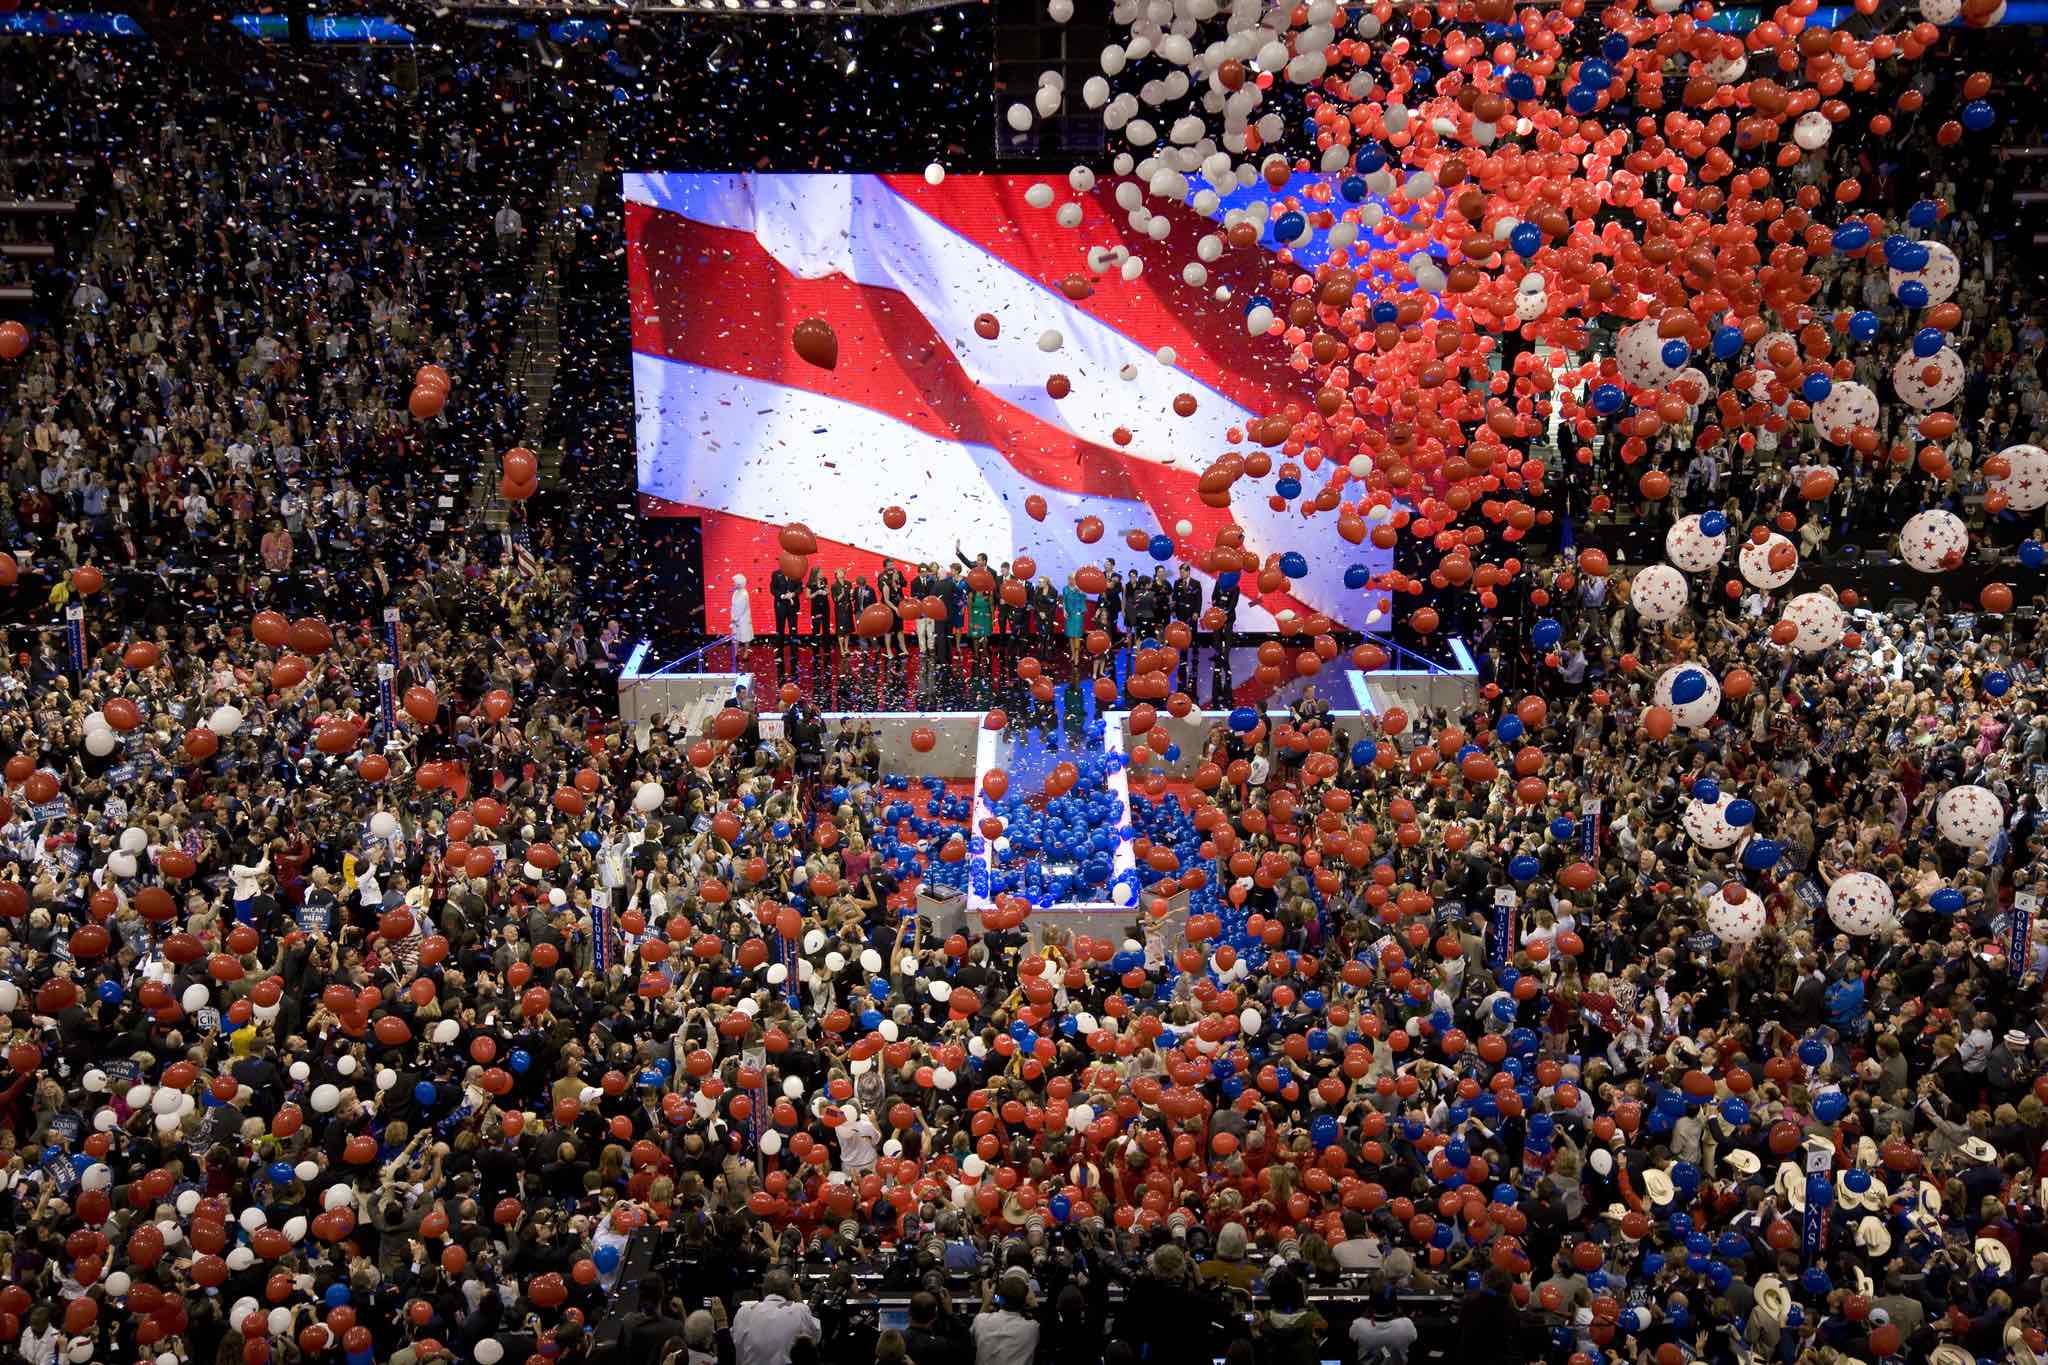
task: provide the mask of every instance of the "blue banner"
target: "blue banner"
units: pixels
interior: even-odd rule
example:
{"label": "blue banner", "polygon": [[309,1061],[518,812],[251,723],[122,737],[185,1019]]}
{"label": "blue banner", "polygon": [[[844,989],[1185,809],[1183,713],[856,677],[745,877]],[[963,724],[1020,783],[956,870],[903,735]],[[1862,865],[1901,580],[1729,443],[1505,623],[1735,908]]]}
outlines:
{"label": "blue banner", "polygon": [[385,608],[383,614],[383,636],[388,662],[394,671],[402,667],[402,661],[399,645],[400,610],[395,606]]}
{"label": "blue banner", "polygon": [[2025,976],[2031,954],[2031,927],[2034,913],[2038,907],[2038,898],[2030,893],[2016,894],[2010,929],[2007,951],[2010,975],[2017,982]]}
{"label": "blue banner", "polygon": [[1579,824],[1579,832],[1581,856],[1589,862],[1597,858],[1600,829],[1600,821],[1603,805],[1599,798],[1589,798],[1582,804],[1582,814]]}
{"label": "blue banner", "polygon": [[142,39],[148,37],[131,15],[119,13],[79,11],[75,12],[19,11],[0,16],[0,36],[88,36],[106,38]]}
{"label": "blue banner", "polygon": [[786,970],[784,988],[787,1004],[794,1010],[801,1010],[798,948],[797,942],[783,937],[780,941],[780,959]]}
{"label": "blue banner", "polygon": [[75,674],[82,674],[85,668],[86,656],[84,628],[84,608],[82,603],[74,602],[67,606],[65,612],[67,641],[71,671]]}
{"label": "blue banner", "polygon": [[610,888],[600,888],[592,896],[592,934],[593,938],[592,959],[594,970],[601,979],[607,971],[611,960],[612,921]]}
{"label": "blue banner", "polygon": [[1497,972],[1505,966],[1515,947],[1518,898],[1512,888],[1502,887],[1495,890],[1488,950],[1489,969]]}
{"label": "blue banner", "polygon": [[389,663],[378,663],[377,672],[380,712],[386,738],[396,735],[395,667]]}

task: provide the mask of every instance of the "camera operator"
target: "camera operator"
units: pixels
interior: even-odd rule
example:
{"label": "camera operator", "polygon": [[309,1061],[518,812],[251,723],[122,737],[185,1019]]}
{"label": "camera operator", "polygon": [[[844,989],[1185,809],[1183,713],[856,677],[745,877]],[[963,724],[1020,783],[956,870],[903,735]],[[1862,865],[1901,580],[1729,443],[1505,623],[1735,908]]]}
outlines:
{"label": "camera operator", "polygon": [[1004,1272],[998,1281],[985,1277],[981,1281],[982,1306],[972,1325],[976,1365],[1033,1365],[1041,1329],[1030,1313],[1036,1305],[1028,1274],[1016,1268]]}
{"label": "camera operator", "polygon": [[930,1287],[913,1294],[909,1304],[909,1324],[904,1334],[909,1357],[917,1365],[973,1365],[975,1349],[966,1326],[953,1311],[951,1297],[941,1284],[935,1293]]}

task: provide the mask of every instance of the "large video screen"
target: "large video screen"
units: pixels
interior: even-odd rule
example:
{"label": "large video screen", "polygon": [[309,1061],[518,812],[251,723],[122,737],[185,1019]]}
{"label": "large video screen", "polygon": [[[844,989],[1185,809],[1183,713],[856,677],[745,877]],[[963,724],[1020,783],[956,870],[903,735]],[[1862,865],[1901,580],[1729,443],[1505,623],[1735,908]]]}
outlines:
{"label": "large video screen", "polygon": [[[1045,176],[948,175],[936,186],[921,176],[766,174],[629,174],[624,180],[637,416],[638,485],[643,514],[702,519],[708,630],[729,631],[733,578],[745,574],[757,631],[773,628],[767,581],[777,562],[776,531],[793,520],[808,524],[820,543],[814,565],[873,579],[885,560],[908,566],[986,554],[994,565],[1028,553],[1057,585],[1084,563],[1152,571],[1154,558],[1126,543],[1132,530],[1173,540],[1170,576],[1234,524],[1260,556],[1300,551],[1309,572],[1263,600],[1246,574],[1239,629],[1270,630],[1279,611],[1317,609],[1356,629],[1384,629],[1383,594],[1345,587],[1346,569],[1387,570],[1391,553],[1344,543],[1328,515],[1305,520],[1298,500],[1275,505],[1273,480],[1240,479],[1226,508],[1206,506],[1197,488],[1201,470],[1242,441],[1245,423],[1305,394],[1281,344],[1246,335],[1243,299],[1267,287],[1273,258],[1235,251],[1199,286],[1181,276],[1194,238],[1217,227],[1188,208],[1167,216],[1167,241],[1133,229],[1107,186],[1080,194]],[[824,318],[837,336],[837,365],[827,370],[798,356],[791,334],[806,319]],[[1080,225],[1065,229],[1025,195],[1044,183],[1081,209]],[[1122,246],[1142,266],[1091,271],[1088,250]],[[1082,544],[1076,526],[1090,516],[1104,524],[1100,542]],[[1311,493],[1331,477],[1327,469],[1302,472]],[[894,530],[884,520],[897,507],[908,519]]]}

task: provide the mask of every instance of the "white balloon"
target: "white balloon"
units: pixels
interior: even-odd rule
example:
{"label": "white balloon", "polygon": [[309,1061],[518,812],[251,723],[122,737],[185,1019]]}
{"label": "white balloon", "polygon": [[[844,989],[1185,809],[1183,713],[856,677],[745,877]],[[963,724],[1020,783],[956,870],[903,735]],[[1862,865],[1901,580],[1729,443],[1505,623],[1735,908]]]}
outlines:
{"label": "white balloon", "polygon": [[1922,239],[1919,244],[1928,249],[1928,263],[1918,271],[1911,272],[1888,269],[1888,284],[1894,297],[1905,283],[1916,280],[1927,289],[1927,305],[1939,304],[1950,298],[1960,283],[1961,273],[1960,262],[1951,249],[1939,241]]}
{"label": "white balloon", "polygon": [[199,1203],[200,1197],[197,1191],[188,1189],[180,1193],[174,1202],[174,1206],[181,1218],[189,1218]]}
{"label": "white balloon", "polygon": [[254,1298],[245,1296],[234,1303],[229,1311],[228,1320],[231,1327],[237,1332],[241,1332],[244,1325],[250,1317],[258,1312],[258,1306]]}
{"label": "white balloon", "polygon": [[1915,410],[1924,412],[1945,406],[1961,393],[1964,381],[1964,362],[1955,350],[1945,346],[1931,357],[1918,357],[1909,350],[1893,365],[1892,377],[1895,390],[1899,397]]}
{"label": "white balloon", "polygon": [[148,847],[149,840],[147,833],[138,827],[130,826],[123,831],[118,846],[123,851],[131,853],[139,853]]}
{"label": "white balloon", "polygon": [[1723,791],[1714,802],[1710,803],[1695,799],[1688,801],[1682,814],[1682,823],[1688,834],[1703,847],[1716,850],[1733,846],[1742,836],[1742,828],[1730,824],[1725,817],[1726,809],[1734,797]]}
{"label": "white balloon", "polygon": [[84,737],[84,746],[89,753],[96,757],[104,757],[112,753],[119,743],[118,738],[111,729],[102,728],[87,731]]}
{"label": "white balloon", "polygon": [[496,1338],[483,1338],[476,1343],[473,1352],[474,1358],[481,1365],[497,1365],[504,1358],[504,1348]]}
{"label": "white balloon", "polygon": [[183,1093],[167,1086],[159,1089],[152,1097],[151,1106],[154,1112],[161,1114],[174,1114],[178,1112]]}
{"label": "white balloon", "polygon": [[1746,945],[1760,936],[1766,924],[1766,915],[1760,897],[1738,886],[1743,898],[1739,903],[1732,903],[1725,898],[1727,887],[1717,891],[1706,905],[1704,917],[1708,929],[1723,942],[1732,946]]}
{"label": "white balloon", "polygon": [[1617,365],[1623,378],[1636,387],[1644,389],[1660,388],[1676,374],[1676,369],[1665,363],[1661,352],[1668,339],[1658,336],[1658,322],[1654,319],[1646,319],[1623,329],[1616,340],[1615,353]]}
{"label": "white balloon", "polygon": [[[90,1093],[98,1093],[104,1091],[107,1085],[107,1076],[105,1072],[97,1068],[89,1068],[82,1077],[83,1088]],[[11,1011],[11,1006],[5,1007]]]}
{"label": "white balloon", "polygon": [[236,733],[244,722],[244,714],[238,707],[224,704],[213,711],[206,722],[206,727],[220,737],[229,737]]}
{"label": "white balloon", "polygon": [[243,1210],[238,1217],[238,1222],[246,1231],[253,1233],[267,1225],[267,1216],[263,1209],[257,1206],[251,1205]]}
{"label": "white balloon", "polygon": [[389,811],[379,810],[370,817],[369,826],[371,834],[381,839],[387,839],[398,832],[399,825],[396,817]]}
{"label": "white balloon", "polygon": [[272,1308],[266,1316],[267,1329],[271,1335],[282,1335],[290,1327],[292,1316],[291,1310],[282,1306]]}
{"label": "white balloon", "polygon": [[1961,785],[1944,792],[1936,803],[1935,820],[1939,832],[1951,842],[1965,848],[1976,849],[1988,848],[2004,825],[2004,809],[1998,797],[1987,788],[1976,785]]}
{"label": "white balloon", "polygon": [[653,782],[644,782],[636,789],[633,801],[633,807],[635,811],[643,814],[650,813],[660,807],[666,796],[661,784]]}
{"label": "white balloon", "polygon": [[1924,19],[1938,26],[1946,25],[1960,14],[1962,0],[1919,0],[1919,9]]}
{"label": "white balloon", "polygon": [[1951,572],[1963,563],[1968,547],[1968,531],[1964,523],[1952,513],[1939,509],[1926,509],[1909,518],[1899,533],[1899,547],[1901,558],[1914,569],[1924,573]]}
{"label": "white balloon", "polygon": [[781,962],[776,962],[769,965],[765,975],[767,983],[772,986],[781,986],[786,982],[788,974],[787,965]]}
{"label": "white balloon", "polygon": [[794,1099],[800,1098],[804,1092],[804,1080],[799,1076],[792,1075],[784,1078],[782,1088],[784,1095],[789,1098]]}
{"label": "white balloon", "polygon": [[294,1168],[294,1175],[299,1181],[309,1183],[319,1175],[319,1167],[316,1162],[309,1160],[301,1160]]}
{"label": "white balloon", "polygon": [[107,869],[113,877],[121,879],[135,878],[139,869],[135,855],[126,851],[117,851],[110,854],[107,860]]}
{"label": "white balloon", "polygon": [[1787,605],[1785,617],[1798,629],[1792,644],[1801,653],[1819,653],[1840,643],[1845,633],[1846,617],[1838,602],[1827,593],[1815,591],[1795,596]]}
{"label": "white balloon", "polygon": [[1636,574],[1630,585],[1630,603],[1645,620],[1653,622],[1669,621],[1683,614],[1688,603],[1689,583],[1677,568],[1663,564],[1652,564]]}
{"label": "white balloon", "polygon": [[1860,382],[1849,380],[1834,383],[1828,395],[1812,406],[1811,420],[1814,431],[1823,439],[1837,445],[1846,444],[1850,434],[1857,427],[1876,427],[1881,406],[1875,393]]}
{"label": "white balloon", "polygon": [[285,1222],[282,1230],[288,1241],[295,1244],[302,1241],[308,1229],[308,1220],[302,1215],[294,1215]]}
{"label": "white balloon", "polygon": [[956,1086],[958,1079],[957,1073],[943,1066],[934,1068],[933,1077],[933,1083],[936,1088],[943,1091],[950,1091]]}
{"label": "white balloon", "polygon": [[353,1076],[360,1067],[357,1058],[352,1055],[345,1054],[336,1061],[336,1071],[343,1076]]}
{"label": "white balloon", "polygon": [[[1762,544],[1746,539],[1737,555],[1738,568],[1743,579],[1754,587],[1770,591],[1781,587],[1794,577],[1798,568],[1798,553],[1789,540],[1776,532],[1771,532]],[[1774,555],[1784,561],[1784,568],[1774,568],[1772,564]]]}
{"label": "white balloon", "polygon": [[1795,121],[1792,136],[1797,146],[1806,151],[1815,151],[1827,145],[1832,135],[1832,125],[1825,115],[1816,110],[1805,114]]}
{"label": "white balloon", "polygon": [[[1653,690],[1654,703],[1670,710],[1677,724],[1683,728],[1698,728],[1706,725],[1717,711],[1721,698],[1721,690],[1717,679],[1704,665],[1688,662],[1669,667],[1659,677]],[[1687,672],[1699,673],[1705,681],[1705,689],[1700,696],[1685,704],[1674,700],[1674,686],[1680,675]]]}
{"label": "white balloon", "polygon": [[1667,533],[1665,544],[1667,557],[1675,567],[1687,573],[1699,573],[1712,569],[1725,553],[1727,540],[1726,532],[1712,536],[1707,536],[1701,528],[1701,516],[1694,514],[1679,519]]}
{"label": "white balloon", "polygon": [[132,1284],[130,1276],[125,1271],[116,1271],[106,1277],[105,1286],[108,1293],[115,1298],[123,1296],[128,1292]]}
{"label": "white balloon", "polygon": [[431,1033],[432,1040],[437,1044],[445,1045],[456,1040],[462,1031],[459,1021],[452,1019],[442,1019],[435,1023]]}
{"label": "white balloon", "polygon": [[946,173],[944,167],[938,163],[929,163],[924,172],[924,178],[929,185],[937,186],[943,182]]}
{"label": "white balloon", "polygon": [[340,1101],[340,1090],[332,1083],[322,1083],[314,1088],[309,1100],[316,1112],[325,1113],[334,1111]]}
{"label": "white balloon", "polygon": [[378,1089],[387,1090],[396,1085],[398,1077],[396,1071],[389,1068],[380,1068],[375,1075],[375,1082]]}
{"label": "white balloon", "polygon": [[1239,1017],[1241,1031],[1248,1036],[1256,1036],[1260,1031],[1263,1025],[1263,1019],[1259,1012],[1255,1009],[1248,1007],[1242,1011]]}
{"label": "white balloon", "polygon": [[1891,931],[1897,924],[1893,895],[1883,880],[1870,873],[1858,871],[1844,874],[1829,887],[1825,903],[1833,924],[1847,933],[1862,936]]}
{"label": "white balloon", "polygon": [[139,1083],[127,1089],[124,1095],[124,1102],[130,1110],[139,1110],[150,1107],[155,1088],[147,1084]]}
{"label": "white balloon", "polygon": [[302,1060],[293,1062],[287,1072],[295,1082],[304,1082],[310,1075],[310,1065]]}
{"label": "white balloon", "polygon": [[90,1191],[104,1190],[110,1187],[112,1182],[112,1171],[105,1163],[93,1162],[81,1175],[81,1188]]}
{"label": "white balloon", "polygon": [[763,1154],[771,1156],[775,1155],[782,1149],[782,1135],[776,1130],[771,1128],[762,1133],[759,1142],[760,1149]]}
{"label": "white balloon", "polygon": [[880,1023],[877,1030],[884,1039],[890,1043],[899,1040],[900,1030],[894,1018],[884,1018]]}
{"label": "white balloon", "polygon": [[338,1184],[329,1187],[322,1196],[323,1211],[328,1211],[349,1206],[353,1203],[353,1192],[344,1184]]}
{"label": "white balloon", "polygon": [[2009,446],[1997,454],[2008,464],[2010,472],[2003,478],[1987,480],[1987,488],[2005,495],[2010,509],[2020,512],[2034,511],[2048,504],[2048,451],[2037,445],[2022,443]]}
{"label": "white balloon", "polygon": [[862,969],[871,975],[879,973],[882,968],[882,958],[879,952],[872,948],[862,950],[859,959]]}
{"label": "white balloon", "polygon": [[825,967],[828,972],[836,974],[847,966],[847,961],[843,954],[836,950],[827,953],[824,960]]}

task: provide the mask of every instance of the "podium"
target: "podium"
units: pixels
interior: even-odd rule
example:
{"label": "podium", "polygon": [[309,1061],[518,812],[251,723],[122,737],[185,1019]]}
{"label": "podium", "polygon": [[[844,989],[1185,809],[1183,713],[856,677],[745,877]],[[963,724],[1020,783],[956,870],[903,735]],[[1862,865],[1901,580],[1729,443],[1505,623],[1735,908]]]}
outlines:
{"label": "podium", "polygon": [[921,883],[916,894],[916,908],[926,935],[942,940],[956,933],[964,933],[967,926],[967,897],[960,888],[948,886],[932,886],[928,883]]}

